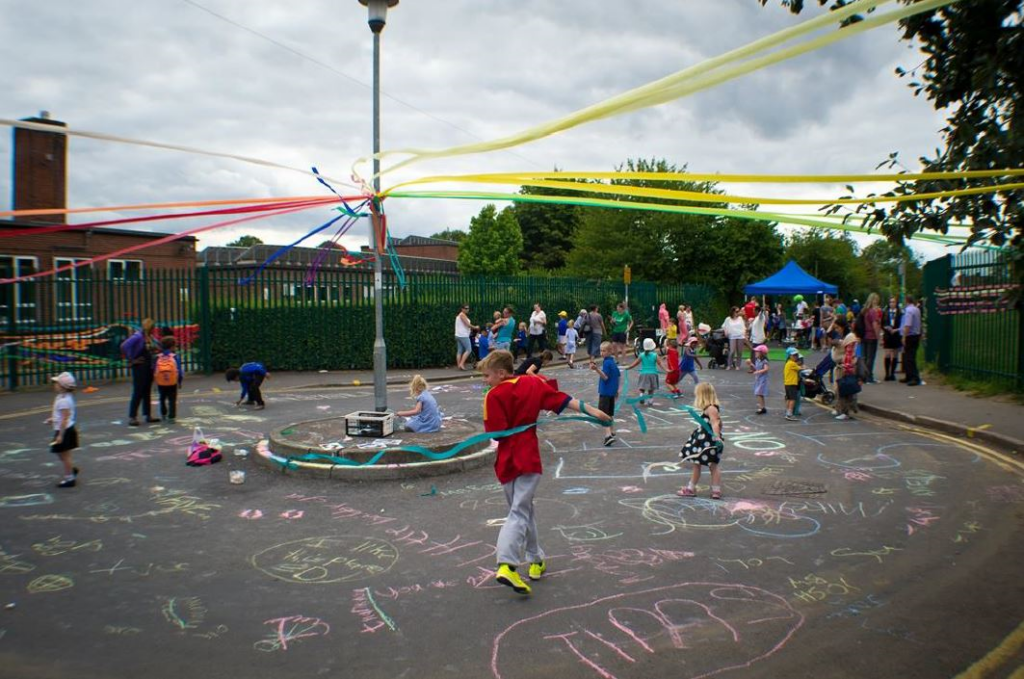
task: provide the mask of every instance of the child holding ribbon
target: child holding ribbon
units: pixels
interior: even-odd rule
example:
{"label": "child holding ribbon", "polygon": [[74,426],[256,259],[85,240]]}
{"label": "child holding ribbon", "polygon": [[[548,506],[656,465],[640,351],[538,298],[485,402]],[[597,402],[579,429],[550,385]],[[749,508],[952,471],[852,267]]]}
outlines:
{"label": "child holding ribbon", "polygon": [[477,365],[489,389],[484,398],[483,408],[485,432],[500,432],[522,429],[499,438],[495,466],[496,475],[503,488],[509,507],[508,516],[499,533],[496,550],[498,566],[495,576],[497,581],[521,594],[529,594],[532,590],[516,569],[525,560],[529,563],[528,578],[539,581],[547,569],[534,515],[534,498],[542,472],[542,467],[536,425],[541,410],[549,410],[558,414],[569,408],[606,422],[611,421],[612,417],[598,409],[557,390],[550,381],[535,375],[513,376],[513,354],[497,349]]}
{"label": "child holding ribbon", "polygon": [[722,498],[720,460],[724,447],[722,440],[722,424],[720,414],[720,406],[714,386],[706,381],[696,385],[694,409],[700,413],[700,425],[692,433],[689,439],[680,452],[680,456],[683,461],[691,461],[693,465],[691,480],[675,494],[683,497],[696,497],[696,487],[701,475],[701,466],[709,466],[711,474],[711,498],[717,500]]}

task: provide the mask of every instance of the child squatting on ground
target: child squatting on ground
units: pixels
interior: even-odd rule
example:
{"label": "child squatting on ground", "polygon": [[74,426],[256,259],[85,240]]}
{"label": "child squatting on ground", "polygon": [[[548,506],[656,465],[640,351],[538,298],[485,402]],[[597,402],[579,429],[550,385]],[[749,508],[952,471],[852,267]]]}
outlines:
{"label": "child squatting on ground", "polygon": [[50,445],[50,451],[58,455],[63,466],[64,476],[57,486],[61,488],[75,487],[79,469],[73,465],[72,455],[74,449],[79,447],[78,436],[76,428],[76,409],[73,393],[77,386],[74,376],[68,372],[64,372],[51,378],[56,394],[53,405],[51,418],[46,421],[53,424],[54,432]]}
{"label": "child squatting on ground", "polygon": [[241,385],[241,393],[239,398],[236,402],[236,406],[240,406],[247,397],[245,405],[257,405],[256,410],[261,410],[265,407],[260,388],[264,380],[269,378],[269,374],[263,364],[258,362],[250,362],[244,364],[238,369],[231,368],[226,371],[225,375],[227,382],[239,381]]}
{"label": "child squatting on ground", "polygon": [[417,374],[412,379],[409,384],[410,397],[416,399],[416,404],[412,409],[396,412],[395,415],[408,418],[404,425],[406,431],[421,433],[432,433],[440,431],[442,422],[441,414],[435,399],[429,390],[427,381],[421,375]]}
{"label": "child squatting on ground", "polygon": [[[518,573],[517,568],[524,560],[529,563],[528,578],[538,581],[547,570],[534,515],[533,501],[542,473],[538,436],[535,427],[499,439],[495,464],[496,475],[503,488],[509,507],[507,518],[499,533],[496,549],[498,565],[496,580],[521,594],[530,594],[531,588]],[[568,408],[607,422],[611,421],[611,416],[596,408],[559,391],[545,378],[535,375],[513,376],[513,358],[511,352],[499,350],[491,353],[477,367],[489,389],[484,398],[483,409],[484,427],[487,432],[502,431],[536,423],[541,410],[550,410],[557,414]]]}
{"label": "child squatting on ground", "polygon": [[[614,344],[610,342],[602,342],[600,348],[603,361],[600,368],[596,364],[592,364],[591,368],[598,373],[599,377],[598,387],[599,409],[609,416],[613,416],[620,383],[620,371],[614,356]],[[615,436],[611,421],[605,427],[604,447],[611,446],[615,441]]]}
{"label": "child squatting on ground", "polygon": [[691,461],[693,465],[691,480],[686,486],[677,491],[677,495],[684,497],[693,497],[697,494],[696,490],[701,474],[701,465],[710,466],[711,476],[711,498],[717,500],[722,498],[721,483],[720,460],[724,447],[722,439],[722,427],[719,404],[716,392],[712,384],[706,382],[696,385],[694,407],[701,412],[702,423],[693,432],[679,454],[683,461]]}

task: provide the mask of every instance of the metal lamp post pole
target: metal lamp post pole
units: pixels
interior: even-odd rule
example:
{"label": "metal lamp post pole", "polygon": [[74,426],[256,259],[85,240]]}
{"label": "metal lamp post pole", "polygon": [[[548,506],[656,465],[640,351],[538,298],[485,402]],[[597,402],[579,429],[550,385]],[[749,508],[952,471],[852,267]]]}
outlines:
{"label": "metal lamp post pole", "polygon": [[[387,409],[387,390],[386,377],[387,355],[383,329],[383,305],[381,244],[381,225],[377,216],[373,216],[371,220],[373,249],[375,254],[374,269],[375,338],[373,350],[374,395],[375,411],[384,413]],[[386,24],[387,9],[398,4],[398,0],[358,0],[362,5],[367,6],[369,15],[368,23],[373,34],[373,188],[376,195],[380,193],[380,161],[378,155],[380,148],[380,35]]]}

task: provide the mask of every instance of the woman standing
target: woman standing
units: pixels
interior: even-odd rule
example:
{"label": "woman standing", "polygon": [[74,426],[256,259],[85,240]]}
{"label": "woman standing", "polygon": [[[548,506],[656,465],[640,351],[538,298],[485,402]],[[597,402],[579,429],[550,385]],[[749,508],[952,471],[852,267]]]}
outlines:
{"label": "woman standing", "polygon": [[884,354],[885,377],[883,381],[895,381],[900,351],[902,347],[902,341],[900,333],[900,328],[902,321],[902,314],[895,297],[890,297],[887,309],[882,312],[882,339]]}
{"label": "woman standing", "polygon": [[657,331],[657,337],[663,337],[666,335],[670,320],[670,316],[665,303],[661,303],[658,310],[659,328]]}
{"label": "woman standing", "polygon": [[862,351],[867,373],[867,383],[875,383],[874,374],[874,367],[879,341],[882,334],[882,312],[879,306],[879,296],[875,293],[870,293],[864,306],[858,313],[863,316],[863,326]]}
{"label": "woman standing", "polygon": [[466,363],[472,352],[471,333],[474,331],[479,331],[479,326],[472,325],[468,315],[469,305],[463,304],[455,320],[454,331],[457,348],[457,365],[460,370],[466,370]]}
{"label": "woman standing", "polygon": [[747,328],[746,323],[742,315],[740,307],[731,307],[730,317],[725,319],[721,327],[729,343],[729,365],[727,369],[734,370],[738,370],[742,359],[741,355],[746,338]]}

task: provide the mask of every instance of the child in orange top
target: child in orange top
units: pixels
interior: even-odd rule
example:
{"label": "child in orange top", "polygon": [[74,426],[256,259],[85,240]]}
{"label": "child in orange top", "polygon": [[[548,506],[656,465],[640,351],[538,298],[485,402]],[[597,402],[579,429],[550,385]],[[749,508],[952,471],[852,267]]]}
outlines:
{"label": "child in orange top", "polygon": [[[516,571],[524,556],[530,564],[528,574],[530,580],[539,580],[546,570],[534,515],[533,499],[542,473],[542,468],[536,426],[531,426],[523,431],[499,439],[495,464],[495,471],[509,505],[509,514],[499,533],[497,544],[497,581],[522,594],[530,594],[531,588]],[[548,380],[536,375],[513,376],[513,356],[509,351],[499,350],[491,353],[476,366],[489,388],[484,398],[484,429],[489,432],[513,429],[526,425],[535,425],[542,409],[560,413],[567,408],[610,422],[612,417],[599,410],[557,390]]]}

